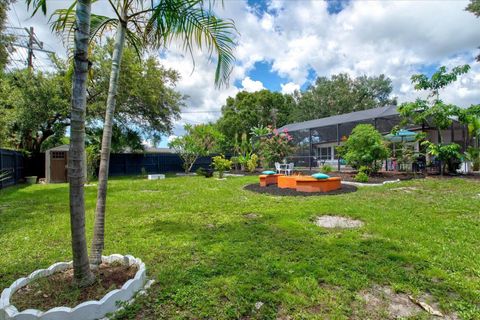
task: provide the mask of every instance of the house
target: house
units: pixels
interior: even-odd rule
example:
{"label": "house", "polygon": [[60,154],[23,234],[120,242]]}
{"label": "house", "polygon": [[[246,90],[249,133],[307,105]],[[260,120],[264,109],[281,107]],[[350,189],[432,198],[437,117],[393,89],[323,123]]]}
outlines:
{"label": "house", "polygon": [[[354,127],[359,124],[372,124],[381,134],[388,134],[396,126],[400,125],[401,121],[401,117],[397,110],[397,105],[386,106],[312,120],[289,124],[279,128],[279,131],[287,130],[292,137],[294,142],[297,147],[294,155],[288,158],[288,162],[294,162],[296,167],[316,167],[326,163],[336,165],[340,170],[341,162],[336,153],[335,147],[347,140]],[[468,136],[466,127],[457,121],[454,120],[450,129],[446,130],[441,130],[442,142],[447,143],[454,142],[459,144],[465,149],[467,144]],[[418,132],[426,132],[428,140],[435,143],[439,142],[437,129],[425,123],[423,126],[415,125],[406,126],[407,130]],[[414,147],[418,152],[419,148],[418,142],[416,142]]]}

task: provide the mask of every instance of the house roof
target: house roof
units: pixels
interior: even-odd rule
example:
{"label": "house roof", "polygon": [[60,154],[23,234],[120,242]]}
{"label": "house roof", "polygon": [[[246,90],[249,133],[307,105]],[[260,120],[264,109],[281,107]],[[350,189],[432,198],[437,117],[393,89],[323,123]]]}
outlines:
{"label": "house roof", "polygon": [[289,124],[278,129],[280,130],[295,131],[299,130],[340,124],[345,123],[354,122],[371,119],[385,117],[389,116],[398,115],[397,106],[395,105],[388,106],[370,109],[344,114],[332,116],[324,118]]}

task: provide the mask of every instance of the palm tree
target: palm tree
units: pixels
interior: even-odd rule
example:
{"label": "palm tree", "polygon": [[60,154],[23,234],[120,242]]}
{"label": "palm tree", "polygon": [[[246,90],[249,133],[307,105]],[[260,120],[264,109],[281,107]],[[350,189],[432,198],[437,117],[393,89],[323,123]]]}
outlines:
{"label": "palm tree", "polygon": [[[79,0],[74,3],[76,7],[76,14],[74,28],[74,67],[72,93],[70,144],[68,168],[69,185],[70,219],[72,243],[74,278],[75,283],[80,287],[87,286],[94,282],[95,278],[90,268],[85,233],[85,201],[84,197],[85,165],[85,128],[86,96],[87,78],[89,65],[88,60],[88,52],[90,32],[91,8],[91,0]],[[46,0],[26,0],[28,6],[32,5],[35,14],[40,8],[46,15]]]}
{"label": "palm tree", "polygon": [[[213,3],[208,0],[208,7],[204,0],[161,0],[157,1],[139,0],[108,0],[116,16],[115,18],[96,15],[92,15],[92,37],[107,30],[116,29],[115,41],[104,125],[103,131],[95,222],[91,252],[90,263],[95,266],[100,264],[101,256],[104,246],[105,214],[110,152],[111,148],[112,129],[115,109],[115,99],[117,94],[122,55],[125,42],[129,41],[139,52],[148,47],[156,49],[167,46],[173,40],[183,41],[184,49],[192,54],[194,46],[201,48],[206,47],[211,56],[215,50],[217,54],[217,65],[215,75],[215,85],[220,86],[227,83],[230,74],[234,63],[233,49],[235,45],[233,38],[236,30],[233,22],[217,18],[211,10]],[[60,31],[67,30],[71,34],[74,8],[57,10],[54,28]]]}

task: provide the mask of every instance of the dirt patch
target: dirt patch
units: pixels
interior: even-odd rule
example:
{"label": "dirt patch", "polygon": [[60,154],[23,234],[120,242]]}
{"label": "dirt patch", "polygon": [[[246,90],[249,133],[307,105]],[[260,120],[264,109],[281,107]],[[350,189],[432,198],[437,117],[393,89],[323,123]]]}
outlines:
{"label": "dirt patch", "polygon": [[61,306],[72,307],[89,300],[100,300],[107,293],[112,290],[121,288],[124,283],[135,276],[137,270],[137,266],[128,266],[117,263],[113,264],[101,264],[98,269],[94,271],[96,278],[95,283],[88,287],[81,289],[73,285],[73,269],[68,270],[56,273],[49,277],[45,277],[34,280],[27,285],[19,289],[11,298],[11,302],[19,311],[27,309],[37,309],[45,311],[52,308]]}
{"label": "dirt patch", "polygon": [[244,217],[247,219],[256,219],[260,216],[258,214],[252,213],[247,213],[249,214],[244,214]]}
{"label": "dirt patch", "polygon": [[418,298],[413,297],[404,293],[396,293],[390,287],[382,286],[374,286],[373,288],[359,292],[359,298],[354,304],[354,319],[400,319],[421,316],[425,316],[432,319],[455,320],[459,318],[455,315],[446,315],[441,312],[438,304],[434,298],[428,294],[424,294]]}
{"label": "dirt patch", "polygon": [[312,196],[320,196],[335,195],[354,192],[357,191],[357,187],[349,185],[342,185],[342,188],[338,190],[334,190],[329,192],[299,192],[294,189],[285,188],[287,189],[278,188],[277,185],[270,185],[266,187],[262,187],[257,183],[253,184],[245,185],[244,189],[250,191],[262,194],[268,194],[278,196],[301,196],[305,197]]}
{"label": "dirt patch", "polygon": [[324,216],[317,217],[314,223],[318,226],[326,228],[357,228],[363,226],[363,222],[361,221],[339,216],[327,215],[322,215]]}

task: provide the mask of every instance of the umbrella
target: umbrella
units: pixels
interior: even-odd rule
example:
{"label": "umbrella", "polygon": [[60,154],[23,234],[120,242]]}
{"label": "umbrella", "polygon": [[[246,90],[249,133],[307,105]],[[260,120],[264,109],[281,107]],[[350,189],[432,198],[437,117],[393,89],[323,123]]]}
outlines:
{"label": "umbrella", "polygon": [[416,141],[416,139],[417,133],[407,130],[403,129],[399,129],[395,134],[388,134],[384,136],[385,139],[391,142],[393,142],[393,152],[395,158],[396,156],[395,143],[398,142],[411,142]]}
{"label": "umbrella", "polygon": [[395,134],[388,134],[384,136],[385,139],[392,142],[412,142],[416,140],[416,137],[417,133],[407,130],[401,129]]}

